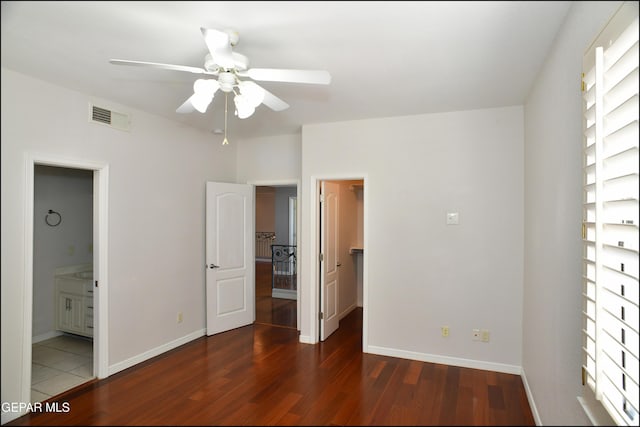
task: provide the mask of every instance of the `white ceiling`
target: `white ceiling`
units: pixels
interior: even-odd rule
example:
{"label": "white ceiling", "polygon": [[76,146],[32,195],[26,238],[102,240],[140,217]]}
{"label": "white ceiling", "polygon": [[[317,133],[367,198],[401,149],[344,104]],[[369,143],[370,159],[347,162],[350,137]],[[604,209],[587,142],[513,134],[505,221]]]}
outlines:
{"label": "white ceiling", "polygon": [[113,58],[203,67],[206,48],[199,27],[235,29],[241,37],[234,50],[249,57],[249,68],[325,69],[333,76],[329,86],[288,83],[263,82],[259,84],[289,104],[291,108],[277,113],[261,105],[253,116],[242,121],[234,117],[230,98],[229,136],[247,137],[296,133],[305,124],[524,104],[526,96],[572,2],[564,1],[432,2],[370,1],[308,2],[166,1],[118,2],[2,1],[1,6],[1,66],[94,96],[104,98],[210,131],[224,126],[224,96],[217,95],[206,113],[179,114],[174,111],[193,93],[192,85],[198,75],[183,72],[112,65],[108,61]]}

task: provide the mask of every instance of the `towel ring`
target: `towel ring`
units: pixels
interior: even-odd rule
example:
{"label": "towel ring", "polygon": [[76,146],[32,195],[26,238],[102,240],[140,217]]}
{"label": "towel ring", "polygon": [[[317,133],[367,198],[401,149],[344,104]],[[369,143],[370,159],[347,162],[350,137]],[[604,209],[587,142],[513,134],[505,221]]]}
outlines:
{"label": "towel ring", "polygon": [[[58,226],[61,222],[61,217],[60,213],[57,212],[50,209],[49,209],[47,215],[46,213],[45,220],[46,224],[53,227]],[[53,220],[55,221],[50,222],[49,217],[49,215],[57,215],[57,221]]]}

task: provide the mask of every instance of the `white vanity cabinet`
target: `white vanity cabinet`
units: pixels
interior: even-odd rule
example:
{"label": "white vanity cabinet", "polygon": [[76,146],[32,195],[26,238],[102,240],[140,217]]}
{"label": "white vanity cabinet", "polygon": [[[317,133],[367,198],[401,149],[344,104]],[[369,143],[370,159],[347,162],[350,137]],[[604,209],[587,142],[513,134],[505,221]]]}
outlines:
{"label": "white vanity cabinet", "polygon": [[56,317],[56,329],[66,332],[72,333],[89,337],[93,337],[93,292],[92,279],[86,278],[86,273],[83,278],[81,274],[64,274],[55,277]]}
{"label": "white vanity cabinet", "polygon": [[58,305],[57,310],[58,316],[57,329],[68,332],[79,334],[84,334],[84,317],[83,313],[84,297],[64,292],[58,292]]}

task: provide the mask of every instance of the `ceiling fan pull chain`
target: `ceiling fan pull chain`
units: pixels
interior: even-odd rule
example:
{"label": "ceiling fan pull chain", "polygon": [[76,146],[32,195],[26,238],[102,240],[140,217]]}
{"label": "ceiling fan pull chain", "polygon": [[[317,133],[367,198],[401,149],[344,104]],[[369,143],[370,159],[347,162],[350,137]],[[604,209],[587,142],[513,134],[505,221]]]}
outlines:
{"label": "ceiling fan pull chain", "polygon": [[222,145],[228,145],[227,134],[227,105],[228,93],[225,92],[225,128],[224,126],[225,135],[223,140]]}

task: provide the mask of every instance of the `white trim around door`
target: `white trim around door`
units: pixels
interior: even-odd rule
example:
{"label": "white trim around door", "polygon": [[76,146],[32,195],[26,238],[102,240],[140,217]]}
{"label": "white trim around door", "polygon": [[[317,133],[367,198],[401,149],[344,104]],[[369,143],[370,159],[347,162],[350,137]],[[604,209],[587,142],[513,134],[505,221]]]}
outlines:
{"label": "white trim around door", "polygon": [[[363,180],[363,245],[364,249],[363,254],[363,314],[362,349],[363,353],[369,353],[368,334],[368,288],[368,268],[369,214],[369,204],[368,200],[369,194],[367,174],[351,174],[349,175],[311,175],[308,189],[313,208],[303,214],[309,216],[309,251],[298,251],[299,256],[311,256],[308,261],[309,269],[308,275],[310,279],[311,287],[308,297],[310,301],[307,306],[311,312],[305,314],[310,322],[311,336],[307,337],[306,343],[314,344],[319,341],[320,322],[318,316],[320,300],[319,250],[320,192],[320,181],[332,181]],[[299,203],[299,212],[303,205]],[[303,233],[299,232],[299,236]]]}
{"label": "white trim around door", "polygon": [[[253,180],[245,182],[254,186],[254,187],[265,186],[296,186],[297,210],[296,215],[297,229],[299,230],[301,222],[301,209],[300,205],[301,195],[301,182],[297,179],[284,179],[280,180]],[[301,291],[300,282],[301,272],[300,263],[298,260],[297,265],[297,275],[298,279],[297,294],[297,301],[296,310],[297,314],[296,329],[300,332],[301,324]],[[296,244],[298,257],[300,257],[301,251],[300,233],[296,232]],[[254,201],[254,212],[255,210],[255,199]],[[255,279],[254,281],[254,289],[255,287]]]}
{"label": "white trim around door", "polygon": [[106,378],[108,374],[108,215],[109,166],[105,163],[61,157],[55,155],[39,153],[27,153],[25,159],[25,205],[24,248],[25,252],[24,277],[24,293],[23,310],[24,334],[22,338],[23,356],[21,391],[22,401],[29,402],[31,398],[32,323],[33,285],[33,272],[34,200],[34,174],[36,165],[40,165],[89,170],[93,170],[94,193],[93,197],[94,251],[93,259],[94,269],[94,280],[98,282],[94,313],[94,375],[99,378]]}

